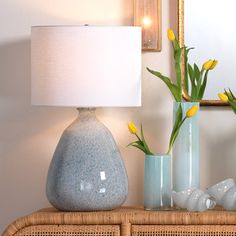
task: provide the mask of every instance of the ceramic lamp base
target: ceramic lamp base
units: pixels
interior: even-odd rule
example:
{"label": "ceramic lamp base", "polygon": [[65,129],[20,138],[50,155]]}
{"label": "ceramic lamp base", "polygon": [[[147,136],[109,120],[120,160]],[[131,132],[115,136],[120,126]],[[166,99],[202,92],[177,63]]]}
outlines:
{"label": "ceramic lamp base", "polygon": [[119,151],[109,130],[100,122],[96,118],[95,113],[95,109],[79,109],[80,115],[64,132],[59,142],[50,165],[48,173],[46,189],[47,197],[50,203],[59,210],[68,211],[83,211],[106,210],[111,210],[123,204],[127,196],[128,192],[128,183],[126,171]]}

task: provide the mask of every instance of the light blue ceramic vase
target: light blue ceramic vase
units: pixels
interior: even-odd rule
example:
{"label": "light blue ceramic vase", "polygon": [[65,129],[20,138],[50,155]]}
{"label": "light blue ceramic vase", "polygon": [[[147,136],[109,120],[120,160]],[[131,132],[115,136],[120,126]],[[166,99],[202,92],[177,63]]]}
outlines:
{"label": "light blue ceramic vase", "polygon": [[157,210],[164,209],[162,210],[168,209],[171,205],[171,157],[168,155],[163,155],[145,155],[145,163],[144,186],[144,208],[147,210]]}
{"label": "light blue ceramic vase", "polygon": [[[178,192],[184,190],[194,187],[199,188],[200,183],[199,164],[200,160],[199,153],[199,111],[197,114],[191,118],[186,119],[184,123],[180,129],[179,133],[173,148],[173,189]],[[183,118],[185,115],[187,110],[194,105],[199,106],[199,103],[193,102],[182,102],[180,103],[174,102],[173,113],[174,111],[174,122],[175,118],[176,111],[181,103],[183,114]]]}

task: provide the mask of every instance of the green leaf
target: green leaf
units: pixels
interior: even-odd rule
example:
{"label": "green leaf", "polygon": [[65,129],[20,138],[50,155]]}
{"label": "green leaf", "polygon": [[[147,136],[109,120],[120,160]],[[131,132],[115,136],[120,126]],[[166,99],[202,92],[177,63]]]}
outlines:
{"label": "green leaf", "polygon": [[194,63],[194,71],[196,80],[198,81],[200,77],[200,71],[197,65]]}
{"label": "green leaf", "polygon": [[[197,97],[196,97],[198,100],[199,96],[199,95],[202,83],[202,79],[204,71],[205,70],[201,70],[200,72],[199,79],[197,81],[197,92],[196,93]],[[205,73],[205,76],[207,76],[207,73]]]}
{"label": "green leaf", "polygon": [[143,131],[142,123],[141,125],[141,139],[143,143],[145,149],[149,150],[147,143],[146,143]]}
{"label": "green leaf", "polygon": [[185,46],[184,48],[184,85],[187,92],[189,93],[188,77],[188,51],[189,51]]}
{"label": "green leaf", "polygon": [[183,115],[182,112],[182,107],[180,103],[179,106],[176,112],[175,121],[171,134],[169,142],[169,145],[167,153],[168,154],[170,153],[171,149],[176,138],[175,139],[176,133],[176,132],[178,129],[178,127],[180,123],[182,120]]}
{"label": "green leaf", "polygon": [[179,131],[179,129],[176,130],[176,131],[171,134],[171,140],[170,138],[169,148],[167,154],[170,154],[170,152],[178,135]]}
{"label": "green leaf", "polygon": [[174,54],[176,50],[180,49],[179,43],[177,39],[176,38],[173,42],[173,46],[174,52]]}
{"label": "green leaf", "polygon": [[235,101],[229,100],[229,103],[232,108],[233,111],[236,115],[236,105]]}
{"label": "green leaf", "polygon": [[187,48],[185,45],[184,50],[184,84],[185,88],[189,95],[190,92],[189,89],[188,71],[188,54],[190,51],[191,50],[195,48]]}
{"label": "green leaf", "polygon": [[189,47],[185,47],[187,52],[187,56],[190,51],[191,50],[196,49],[194,47],[188,48]]}
{"label": "green leaf", "polygon": [[230,94],[233,100],[236,100],[236,98],[230,88],[229,90]]}
{"label": "green leaf", "polygon": [[154,71],[148,68],[146,68],[149,72],[162,80],[167,86],[174,97],[176,102],[181,102],[182,98],[182,92],[179,87],[178,87],[174,84],[171,82],[170,78],[167,77],[163,75],[159,72],[158,71]]}
{"label": "green leaf", "polygon": [[234,113],[236,114],[236,100],[234,95],[232,91],[231,92],[230,88],[228,93],[225,89],[225,94],[226,94],[229,100],[228,102],[230,105]]}
{"label": "green leaf", "polygon": [[191,100],[193,103],[196,99],[196,91],[197,93],[196,85],[195,72],[193,68],[190,64],[188,64],[188,68],[189,76],[191,84]]}
{"label": "green leaf", "polygon": [[186,116],[184,119],[180,121],[174,133],[173,132],[173,136],[171,142],[171,149],[174,144],[176,140],[179,133],[181,127],[186,119]]}
{"label": "green leaf", "polygon": [[194,72],[194,83],[192,83],[191,99],[192,103],[193,102],[197,101],[198,95],[200,88],[197,87],[200,86],[199,83],[201,84],[201,78],[200,80],[201,74],[201,73],[197,65],[195,63],[193,68]]}
{"label": "green leaf", "polygon": [[177,87],[181,90],[182,90],[181,83],[182,81],[181,77],[182,79],[181,68],[181,58],[182,48],[178,49],[177,48],[175,55],[175,69],[176,77]]}
{"label": "green leaf", "polygon": [[188,76],[188,72],[186,69],[184,73],[185,74],[184,77],[184,87],[188,94],[189,94],[189,83]]}
{"label": "green leaf", "polygon": [[207,82],[208,74],[209,70],[205,72],[204,79],[199,92],[198,96],[198,100],[202,100],[202,99],[204,95],[205,90]]}
{"label": "green leaf", "polygon": [[130,145],[137,148],[144,152],[146,154],[150,154],[148,153],[147,153],[144,147],[140,145],[136,144],[132,144],[134,145]]}
{"label": "green leaf", "polygon": [[173,130],[177,130],[175,129],[179,126],[178,125],[182,119],[183,115],[182,107],[180,103],[179,106],[176,112],[175,119],[175,123],[173,129]]}
{"label": "green leaf", "polygon": [[143,144],[144,148],[145,148],[147,153],[150,154],[151,154],[151,152],[145,140],[144,133],[143,132],[143,128],[141,124],[141,137]]}
{"label": "green leaf", "polygon": [[195,76],[194,71],[191,65],[189,63],[188,66],[188,72],[191,83],[195,85],[194,82]]}
{"label": "green leaf", "polygon": [[197,89],[193,89],[192,91],[191,98],[191,102],[196,102],[197,100],[197,96],[198,98],[197,93]]}
{"label": "green leaf", "polygon": [[134,144],[143,145],[142,141],[138,141],[140,140],[133,142],[127,145],[127,147],[133,145]]}

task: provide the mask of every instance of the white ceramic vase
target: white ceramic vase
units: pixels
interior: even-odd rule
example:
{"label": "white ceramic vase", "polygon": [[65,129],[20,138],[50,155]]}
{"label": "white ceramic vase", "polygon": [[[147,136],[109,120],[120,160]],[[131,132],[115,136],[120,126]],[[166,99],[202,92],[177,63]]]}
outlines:
{"label": "white ceramic vase", "polygon": [[174,203],[177,207],[186,209],[189,211],[197,211],[201,212],[206,210],[214,208],[216,204],[214,199],[208,194],[203,192],[202,190],[195,188],[192,188],[178,192],[172,191],[172,195]]}
{"label": "white ceramic vase", "polygon": [[207,189],[207,193],[216,199],[216,204],[219,205],[224,206],[222,207],[226,210],[236,210],[236,188],[234,180],[232,178],[228,178],[212,186]]}

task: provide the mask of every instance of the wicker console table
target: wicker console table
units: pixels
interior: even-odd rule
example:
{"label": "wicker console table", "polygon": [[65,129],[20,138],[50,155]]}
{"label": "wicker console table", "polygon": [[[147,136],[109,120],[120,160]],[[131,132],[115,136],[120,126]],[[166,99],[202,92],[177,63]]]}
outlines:
{"label": "wicker console table", "polygon": [[44,209],[27,216],[21,218],[17,220],[8,227],[3,234],[3,236],[77,236],[132,236],[190,236],[211,236],[215,235],[230,236],[236,235],[236,212],[232,212],[220,210],[214,210],[201,213],[197,213],[182,211],[145,211],[141,208],[127,207],[123,207],[112,211],[94,212],[60,212],[52,208]]}

